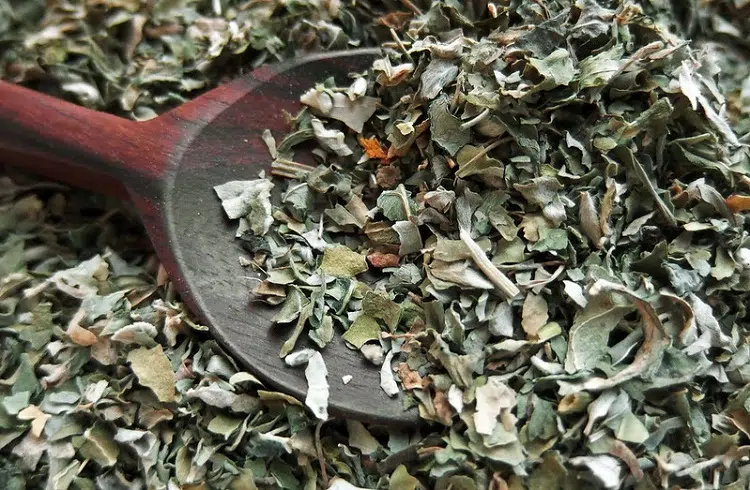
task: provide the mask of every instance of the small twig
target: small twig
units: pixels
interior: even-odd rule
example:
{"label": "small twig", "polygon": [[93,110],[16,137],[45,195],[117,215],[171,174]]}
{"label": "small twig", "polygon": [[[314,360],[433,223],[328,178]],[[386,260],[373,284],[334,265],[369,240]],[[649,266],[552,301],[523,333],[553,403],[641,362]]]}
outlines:
{"label": "small twig", "polygon": [[398,46],[407,57],[407,58],[411,58],[411,57],[408,51],[398,36],[396,32],[393,28],[389,28],[391,36],[397,44]]}
{"label": "small twig", "polygon": [[416,15],[420,16],[423,14],[421,10],[413,3],[409,0],[401,0],[401,3],[413,13]]}
{"label": "small twig", "polygon": [[280,159],[278,159],[271,163],[271,174],[275,176],[290,178],[296,178],[302,175],[306,175],[316,169],[312,166],[292,161]]}
{"label": "small twig", "polygon": [[485,108],[482,112],[473,118],[461,124],[461,129],[468,129],[478,124],[487,118],[490,114],[490,108]]}
{"label": "small twig", "polygon": [[536,270],[543,267],[565,265],[566,263],[565,261],[557,260],[544,262],[528,264],[517,264],[499,265],[498,268],[502,270],[511,271],[521,271]]}
{"label": "small twig", "polygon": [[520,294],[519,288],[502,272],[493,264],[484,252],[473,239],[466,228],[462,227],[459,232],[460,238],[467,246],[474,262],[492,283],[497,287],[504,297],[508,299],[514,298]]}
{"label": "small twig", "polygon": [[483,148],[467,162],[462,166],[465,167],[471,164],[475,161],[485,156],[492,150],[500,145],[513,140],[510,136],[498,138],[487,146]]}
{"label": "small twig", "polygon": [[314,437],[314,441],[319,465],[321,470],[321,477],[323,480],[324,488],[328,488],[329,484],[329,481],[327,473],[320,435],[321,427],[325,421],[320,420],[316,425]]}

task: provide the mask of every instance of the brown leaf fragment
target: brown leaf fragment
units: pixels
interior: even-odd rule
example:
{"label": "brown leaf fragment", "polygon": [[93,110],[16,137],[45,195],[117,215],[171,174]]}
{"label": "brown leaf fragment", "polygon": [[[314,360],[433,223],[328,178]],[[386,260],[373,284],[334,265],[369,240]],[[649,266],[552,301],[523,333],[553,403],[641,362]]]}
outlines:
{"label": "brown leaf fragment", "polygon": [[273,284],[267,280],[262,280],[254,290],[254,293],[263,296],[269,296],[286,297],[286,286],[284,285]]}
{"label": "brown leaf fragment", "polygon": [[387,155],[385,150],[382,145],[375,136],[368,138],[364,138],[361,134],[358,138],[358,141],[368,157],[372,159],[378,159],[387,160]]}
{"label": "brown leaf fragment", "polygon": [[611,233],[611,229],[609,225],[609,220],[614,207],[616,192],[616,188],[614,184],[614,179],[608,178],[606,183],[607,189],[601,201],[599,219],[599,226],[604,236],[609,236]]}
{"label": "brown leaf fragment", "polygon": [[750,438],[750,414],[744,410],[734,410],[729,413],[729,418],[736,428],[743,432],[746,436]]}
{"label": "brown leaf fragment", "polygon": [[399,256],[395,254],[377,252],[373,252],[367,256],[368,262],[374,267],[379,269],[393,267],[398,267],[399,263]]}
{"label": "brown leaf fragment", "polygon": [[394,11],[374,19],[374,24],[379,24],[397,31],[399,31],[407,25],[412,16],[413,13],[401,11]]}
{"label": "brown leaf fragment", "polygon": [[85,317],[86,311],[81,307],[76,313],[70,321],[66,333],[74,344],[85,346],[91,346],[97,343],[97,336],[85,328],[81,327],[80,324],[81,320]]}
{"label": "brown leaf fragment", "polygon": [[580,192],[579,217],[581,228],[592,243],[595,248],[599,249],[603,244],[602,242],[603,234],[597,211],[593,200],[591,196],[588,192]]}
{"label": "brown leaf fragment", "polygon": [[386,189],[393,189],[401,182],[402,178],[401,172],[398,167],[387,165],[378,168],[376,174],[376,181],[379,187]]}
{"label": "brown leaf fragment", "polygon": [[580,413],[584,412],[592,400],[592,396],[585,392],[578,392],[576,393],[572,393],[567,395],[561,399],[558,405],[558,413],[563,415],[575,413]]}
{"label": "brown leaf fragment", "polygon": [[77,324],[71,324],[68,328],[66,332],[70,338],[72,342],[78,345],[85,346],[91,346],[97,343],[97,338],[95,334]]}
{"label": "brown leaf fragment", "polygon": [[29,405],[17,414],[17,418],[24,421],[31,420],[31,432],[36,437],[41,437],[44,428],[51,415],[44,413],[37,405]]}
{"label": "brown leaf fragment", "polygon": [[614,440],[608,454],[610,454],[621,460],[627,465],[630,472],[636,481],[640,481],[644,475],[640,467],[636,456],[635,455],[626,444],[618,440]]}
{"label": "brown leaf fragment", "polygon": [[453,410],[448,400],[448,398],[444,392],[437,390],[433,399],[433,405],[435,409],[435,412],[441,422],[446,426],[450,426],[452,422]]}
{"label": "brown leaf fragment", "polygon": [[750,210],[750,196],[736,194],[732,194],[725,200],[727,205],[732,212],[736,213]]}
{"label": "brown leaf fragment", "polygon": [[406,363],[400,363],[398,367],[398,375],[402,383],[404,389],[408,390],[417,389],[422,389],[424,381],[418,372],[411,370]]}
{"label": "brown leaf fragment", "polygon": [[539,331],[547,322],[548,318],[548,306],[546,300],[540,295],[529,293],[524,301],[522,311],[522,327],[531,339],[537,337]]}

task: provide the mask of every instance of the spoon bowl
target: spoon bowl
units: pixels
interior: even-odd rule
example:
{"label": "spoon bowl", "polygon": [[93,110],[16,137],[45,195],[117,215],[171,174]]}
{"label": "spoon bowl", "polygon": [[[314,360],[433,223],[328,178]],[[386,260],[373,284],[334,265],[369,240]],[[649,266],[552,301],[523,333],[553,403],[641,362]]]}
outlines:
{"label": "spoon bowl", "polygon": [[[250,292],[258,276],[240,265],[241,246],[234,236],[236,225],[226,218],[212,187],[233,180],[255,180],[263,169],[269,174],[271,159],[260,135],[267,128],[280,137],[289,129],[284,113],[294,114],[300,109],[299,96],[316,82],[332,76],[343,83],[349,73],[369,69],[377,50],[355,50],[307,57],[275,65],[267,65],[204,94],[178,108],[149,121],[138,123],[93,111],[7,83],[0,83],[0,162],[13,164],[62,182],[131,200],[138,210],[155,250],[190,310],[209,327],[212,334],[237,359],[266,384],[303,400],[307,390],[304,369],[286,367],[278,352],[292,327],[273,325],[274,308],[250,300]],[[359,352],[348,348],[339,335],[323,351],[330,388],[329,411],[333,416],[378,423],[402,424],[419,420],[414,410],[404,411],[401,396],[389,398],[380,387],[380,369],[366,361]],[[341,380],[346,374],[353,377],[347,385]]]}

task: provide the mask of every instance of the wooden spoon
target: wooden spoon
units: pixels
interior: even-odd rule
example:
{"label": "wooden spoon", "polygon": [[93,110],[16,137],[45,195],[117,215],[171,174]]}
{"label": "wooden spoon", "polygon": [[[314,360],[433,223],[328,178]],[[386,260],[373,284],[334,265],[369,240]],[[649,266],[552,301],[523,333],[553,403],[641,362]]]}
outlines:
{"label": "wooden spoon", "polygon": [[[265,383],[304,400],[307,388],[303,368],[288,368],[278,356],[281,344],[289,334],[290,328],[272,325],[273,309],[248,301],[253,282],[246,280],[252,273],[239,265],[240,248],[234,237],[236,223],[228,222],[212,187],[232,180],[255,179],[262,168],[270,169],[270,157],[260,134],[267,128],[280,137],[288,130],[282,111],[294,114],[300,107],[299,96],[317,82],[334,75],[339,83],[346,83],[348,73],[368,69],[377,51],[360,50],[318,55],[261,68],[209,92],[160,117],[140,123],[93,111],[7,83],[0,83],[0,160],[69,184],[131,200],[139,212],[155,250],[189,308],[209,326],[213,335]],[[380,387],[379,371],[337,337],[323,352],[329,374],[330,412],[333,416],[383,423],[413,422],[418,419],[413,411],[404,412],[400,396],[390,399]],[[345,374],[354,377],[346,386],[341,379]]]}

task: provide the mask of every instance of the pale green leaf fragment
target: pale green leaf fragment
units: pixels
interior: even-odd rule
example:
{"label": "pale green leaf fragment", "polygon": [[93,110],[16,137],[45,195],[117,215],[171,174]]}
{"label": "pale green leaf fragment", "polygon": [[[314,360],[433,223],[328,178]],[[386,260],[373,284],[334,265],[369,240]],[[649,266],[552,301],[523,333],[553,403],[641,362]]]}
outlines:
{"label": "pale green leaf fragment", "polygon": [[100,317],[104,317],[116,310],[118,304],[125,296],[128,290],[121,290],[105,296],[93,295],[84,298],[81,304],[81,308],[86,312],[85,319],[86,324],[90,325]]}
{"label": "pale green leaf fragment", "polygon": [[448,152],[451,156],[455,156],[461,147],[469,143],[471,139],[471,128],[466,128],[462,127],[461,121],[449,112],[450,101],[446,95],[442,95],[431,103],[429,108],[430,130],[433,141]]}
{"label": "pale green leaf fragment", "polygon": [[305,404],[319,420],[328,420],[329,387],[327,380],[328,372],[322,356],[320,352],[316,352],[310,357],[305,371],[308,387]]}
{"label": "pale green leaf fragment", "polygon": [[516,393],[502,381],[501,377],[497,376],[490,376],[484,385],[476,388],[476,410],[473,416],[473,419],[477,433],[485,435],[491,435],[495,427],[498,422],[497,418],[501,411],[512,408],[516,405]]}
{"label": "pale green leaf fragment", "polygon": [[116,464],[119,454],[119,448],[112,435],[102,424],[96,424],[95,426],[86,430],[83,435],[85,441],[79,450],[83,457],[94,460],[102,467],[110,467]]}
{"label": "pale green leaf fragment", "polygon": [[228,382],[233,385],[236,385],[244,382],[248,382],[252,383],[256,385],[263,386],[263,384],[257,377],[247,372],[241,371],[234,374],[229,378]]}
{"label": "pale green leaf fragment", "polygon": [[29,392],[32,397],[42,388],[40,382],[36,376],[34,364],[29,353],[22,353],[19,357],[19,364],[17,369],[13,376],[16,379],[11,388],[11,393],[16,394],[20,392]]}
{"label": "pale green leaf fragment", "polygon": [[82,299],[90,295],[98,293],[99,283],[107,279],[109,275],[109,264],[98,254],[93,257],[84,261],[72,268],[56,272],[50,277],[49,281],[55,285],[57,289],[70,296]]}
{"label": "pale green leaf fragment", "polygon": [[362,301],[362,309],[364,314],[376,319],[382,320],[391,331],[394,331],[398,324],[401,317],[401,307],[391,299],[386,292],[367,291]]}
{"label": "pale green leaf fragment", "polygon": [[575,282],[567,280],[563,280],[564,290],[567,296],[575,303],[581,308],[585,308],[588,304],[588,300],[583,293],[583,289],[581,285]]}
{"label": "pale green leaf fragment", "polygon": [[557,435],[557,421],[554,407],[552,403],[538,397],[534,405],[528,425],[528,437],[532,440],[547,440]]}
{"label": "pale green leaf fragment", "polygon": [[354,321],[347,331],[343,334],[342,338],[358,349],[367,342],[379,339],[380,335],[381,329],[376,319],[366,314],[361,314]]}
{"label": "pale green leaf fragment", "polygon": [[321,147],[327,149],[339,156],[350,156],[353,152],[345,143],[345,136],[343,132],[339,130],[326,128],[323,123],[323,122],[316,118],[313,118],[310,123],[313,129],[314,134]]}
{"label": "pale green leaf fragment", "polygon": [[460,149],[456,155],[456,162],[460,166],[456,174],[458,177],[465,178],[474,175],[480,175],[490,177],[502,178],[504,173],[504,165],[500,160],[487,156],[485,147],[483,147],[467,144]]}
{"label": "pale green leaf fragment", "polygon": [[313,342],[321,348],[323,348],[331,342],[334,336],[333,321],[332,317],[326,315],[323,319],[319,327],[309,331],[308,335]]}
{"label": "pale green leaf fragment", "polygon": [[559,191],[565,189],[555,177],[543,176],[532,179],[530,182],[523,184],[514,184],[514,188],[519,191],[530,204],[536,205],[542,207],[552,202],[557,195]]}
{"label": "pale green leaf fragment", "polygon": [[331,480],[327,490],[376,490],[372,488],[360,487],[356,486],[339,477],[335,477],[331,479]]}
{"label": "pale green leaf fragment", "polygon": [[297,279],[293,270],[292,267],[280,267],[282,268],[273,269],[268,272],[268,276],[266,280],[272,284],[281,285],[288,285],[294,283]]}
{"label": "pale green leaf fragment", "polygon": [[284,361],[288,366],[293,367],[301,366],[307,364],[316,351],[310,348],[306,348],[294,352],[285,357]]}
{"label": "pale green leaf fragment", "polygon": [[518,441],[518,434],[516,428],[512,426],[511,430],[506,429],[502,423],[495,424],[495,426],[491,435],[487,436],[483,436],[484,445],[488,448],[510,444]]}
{"label": "pale green leaf fragment", "polygon": [[472,267],[468,261],[458,262],[449,262],[449,263],[433,260],[429,265],[429,272],[434,278],[446,283],[445,288],[455,286],[479,289],[492,290],[497,287],[482,274]]}
{"label": "pale green leaf fragment", "polygon": [[21,391],[14,394],[7,396],[2,399],[2,405],[5,411],[10,415],[17,415],[18,413],[29,405],[31,393],[28,391]]}
{"label": "pale green leaf fragment", "polygon": [[403,184],[399,184],[396,189],[382,192],[377,199],[377,205],[387,219],[391,221],[399,221],[408,220],[411,215],[417,211],[417,206],[408,194]]}
{"label": "pale green leaf fragment", "polygon": [[238,394],[233,392],[217,383],[212,383],[190,389],[185,392],[186,397],[199,399],[209,406],[220,408],[228,408],[236,412],[251,413],[257,411],[260,405],[258,399],[252,396],[245,394]]}
{"label": "pale green leaf fragment", "polygon": [[655,212],[653,211],[633,220],[622,233],[622,236],[628,236],[637,234],[646,223],[654,216]]}
{"label": "pale green leaf fragment", "polygon": [[341,121],[357,133],[361,133],[365,122],[375,113],[380,102],[380,99],[367,96],[361,96],[351,100],[345,93],[337,92],[332,93],[316,88],[312,88],[300,97],[300,102],[311,107],[321,114],[333,119]]}
{"label": "pale green leaf fragment", "polygon": [[276,323],[289,323],[297,319],[303,308],[307,305],[308,301],[304,294],[296,287],[290,288],[286,298],[279,311],[274,316],[273,321]]}
{"label": "pale green leaf fragment", "polygon": [[488,448],[481,444],[473,442],[469,443],[469,449],[473,452],[489,459],[495,461],[511,466],[515,466],[524,463],[526,460],[523,447],[520,442],[516,441],[508,444]]}
{"label": "pale green leaf fragment", "polygon": [[137,454],[145,471],[149,471],[156,463],[158,458],[159,444],[159,440],[156,434],[150,431],[135,430],[119,428],[114,438],[116,441],[129,447]]}
{"label": "pale green leaf fragment", "polygon": [[335,208],[325,209],[324,214],[333,221],[340,226],[347,226],[352,225],[356,226],[361,227],[359,220],[352,215],[348,209],[340,204],[336,204]]}
{"label": "pale green leaf fragment", "polygon": [[227,216],[231,219],[242,219],[236,235],[241,236],[244,229],[249,229],[258,235],[265,235],[273,222],[272,213],[272,206],[270,200],[271,191],[274,185],[269,179],[258,179],[247,181],[232,181],[214,187],[214,191],[222,202],[222,206]]}
{"label": "pale green leaf fragment", "polygon": [[74,460],[56,474],[54,475],[50,475],[50,480],[47,486],[50,490],[67,490],[76,478],[80,470],[81,462]]}
{"label": "pale green leaf fragment", "polygon": [[570,374],[593,368],[602,356],[607,352],[609,335],[625,315],[633,309],[628,306],[616,303],[611,297],[604,295],[598,295],[589,299],[586,306],[575,317],[570,330],[568,348],[565,364],[566,371]]}
{"label": "pale green leaf fragment", "polygon": [[130,352],[127,359],[131,366],[131,368],[138,378],[140,384],[151,389],[156,395],[159,400],[163,402],[171,402],[175,400],[175,377],[169,360],[163,351],[160,344],[150,349],[143,347],[137,349]]}
{"label": "pale green leaf fragment", "polygon": [[[126,344],[136,344],[147,347],[151,347],[156,345],[155,337],[157,336],[158,332],[155,326],[147,322],[139,321],[122,327],[115,332],[111,337],[112,340]],[[103,334],[107,333],[106,328],[103,332]]]}
{"label": "pale green leaf fragment", "polygon": [[40,350],[50,342],[54,325],[52,318],[51,308],[51,304],[47,302],[43,302],[38,304],[31,312],[30,323],[13,325],[10,328],[16,331],[20,339],[26,342],[29,342],[33,350]]}
{"label": "pale green leaf fragment", "polygon": [[354,277],[368,269],[366,258],[362,255],[353,251],[345,246],[337,245],[325,249],[320,269],[327,274],[336,277]]}
{"label": "pale green leaf fragment", "polygon": [[550,90],[562,85],[568,85],[574,78],[576,74],[576,70],[572,59],[567,49],[559,48],[543,59],[529,58],[529,62],[539,73],[545,80],[534,87],[534,91]]}
{"label": "pale green leaf fragment", "polygon": [[623,62],[621,58],[624,52],[624,45],[615,43],[612,48],[581,60],[579,64],[578,85],[579,89],[584,89],[590,87],[597,87],[606,85],[609,81],[618,71]]}
{"label": "pale green leaf fragment", "polygon": [[[492,263],[495,265],[512,264],[523,262],[525,259],[525,249],[526,245],[523,239],[519,237],[514,237],[511,241],[505,240],[499,240],[495,247],[495,252],[492,258]],[[481,244],[481,241],[477,243]]]}
{"label": "pale green leaf fragment", "polygon": [[348,442],[349,446],[359,449],[362,454],[369,455],[373,454],[380,448],[380,444],[362,423],[354,420],[347,419],[346,422],[348,434]]}
{"label": "pale green leaf fragment", "polygon": [[417,478],[409,474],[408,470],[405,465],[402,464],[397,467],[390,476],[388,490],[414,490],[421,489],[422,486]]}
{"label": "pale green leaf fragment", "polygon": [[719,280],[727,279],[733,275],[737,264],[725,248],[719,247],[716,254],[715,263],[711,270],[711,275],[714,279]]}
{"label": "pale green leaf fragment", "polygon": [[647,440],[650,435],[647,429],[639,418],[631,412],[628,412],[622,419],[616,434],[616,436],[619,440],[636,444],[640,444]]}
{"label": "pale green leaf fragment", "polygon": [[[23,255],[25,244],[23,240],[18,240],[12,245],[0,254],[0,277],[6,277],[12,273],[19,271],[24,267],[25,263]],[[4,243],[2,247],[6,247]]]}
{"label": "pale green leaf fragment", "polygon": [[294,350],[297,340],[302,333],[312,313],[312,304],[308,302],[306,306],[301,311],[297,319],[297,322],[293,331],[289,338],[282,344],[280,351],[280,357],[283,358],[285,357]]}
{"label": "pale green leaf fragment", "polygon": [[[469,259],[472,257],[469,247],[462,240],[439,239],[436,244],[432,254],[435,259],[446,262],[451,262]],[[484,252],[489,252],[493,246],[489,239],[482,239],[476,242]]]}
{"label": "pale green leaf fragment", "polygon": [[455,79],[459,72],[459,68],[454,61],[435,57],[429,63],[421,76],[421,95],[426,100],[431,100],[441,93],[443,89]]}
{"label": "pale green leaf fragment", "polygon": [[398,233],[400,244],[399,251],[399,255],[403,256],[419,252],[423,246],[422,238],[418,226],[410,221],[399,221],[393,224],[393,229]]}
{"label": "pale green leaf fragment", "polygon": [[553,228],[552,229],[546,228],[539,229],[539,240],[530,247],[530,250],[542,252],[562,250],[566,249],[568,245],[568,238],[566,230]]}
{"label": "pale green leaf fragment", "polygon": [[239,428],[242,423],[243,419],[229,416],[220,413],[213,418],[208,425],[207,428],[212,433],[222,436],[227,439]]}

